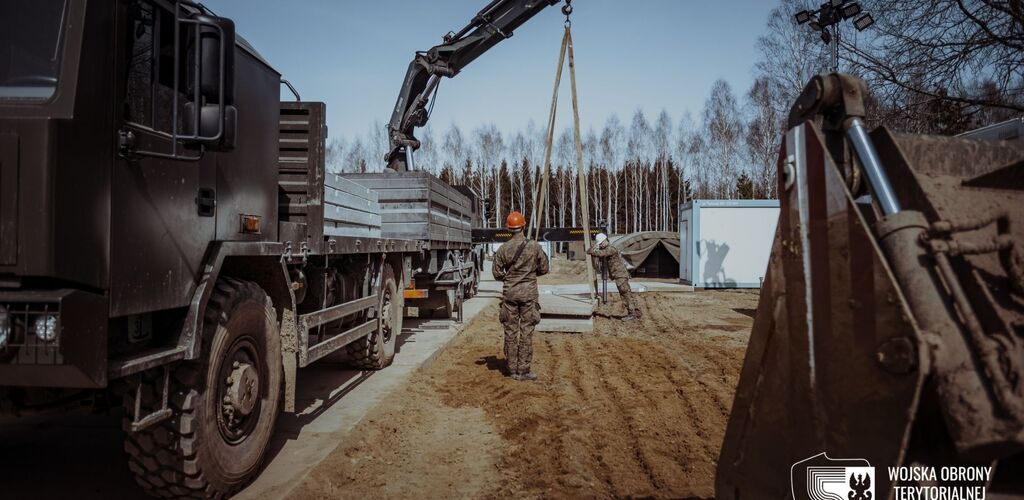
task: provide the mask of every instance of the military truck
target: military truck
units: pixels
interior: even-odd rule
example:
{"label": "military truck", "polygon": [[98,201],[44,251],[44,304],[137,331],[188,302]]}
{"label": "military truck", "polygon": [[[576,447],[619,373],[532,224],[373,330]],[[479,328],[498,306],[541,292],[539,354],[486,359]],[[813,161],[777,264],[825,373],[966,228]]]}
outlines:
{"label": "military truck", "polygon": [[[337,352],[362,369],[381,369],[393,360],[410,279],[421,277],[414,299],[451,311],[451,295],[465,296],[478,278],[468,230],[480,220],[473,199],[419,172],[367,174],[355,180],[324,173],[324,103],[280,102],[281,75],[235,32],[233,23],[192,2],[161,0],[76,1],[72,0],[13,1],[0,3],[0,407],[17,413],[82,398],[121,397],[124,405],[125,450],[140,485],[155,495],[221,497],[237,491],[256,474],[279,411],[293,411],[297,369]],[[419,203],[399,215],[382,210],[380,193],[369,185],[389,174],[389,182],[428,183],[428,193],[411,186],[406,193]],[[397,235],[383,218],[423,216],[422,233]]]}

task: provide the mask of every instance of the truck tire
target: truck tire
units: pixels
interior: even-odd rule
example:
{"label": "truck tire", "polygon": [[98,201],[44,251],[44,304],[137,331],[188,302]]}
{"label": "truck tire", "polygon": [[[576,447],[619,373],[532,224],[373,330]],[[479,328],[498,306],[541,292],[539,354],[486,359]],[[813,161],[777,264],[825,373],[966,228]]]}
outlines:
{"label": "truck tire", "polygon": [[389,264],[385,264],[382,269],[381,289],[377,311],[377,328],[370,334],[348,345],[347,350],[349,358],[349,362],[353,367],[364,370],[380,370],[390,365],[394,358],[397,338],[402,329],[404,302],[402,294],[398,293],[395,276],[392,268]]}
{"label": "truck tire", "polygon": [[[141,431],[126,434],[125,450],[129,456],[129,467],[135,475],[137,483],[151,495],[165,497],[220,498],[231,496],[253,479],[258,472],[277,417],[282,376],[280,337],[275,309],[265,291],[253,282],[224,278],[217,282],[205,313],[202,333],[203,351],[199,360],[178,365],[172,375],[169,401],[172,417]],[[152,409],[159,408],[161,401],[159,394],[160,378],[155,376],[152,384],[144,385],[142,407]],[[126,399],[125,429],[130,430],[134,391]]]}

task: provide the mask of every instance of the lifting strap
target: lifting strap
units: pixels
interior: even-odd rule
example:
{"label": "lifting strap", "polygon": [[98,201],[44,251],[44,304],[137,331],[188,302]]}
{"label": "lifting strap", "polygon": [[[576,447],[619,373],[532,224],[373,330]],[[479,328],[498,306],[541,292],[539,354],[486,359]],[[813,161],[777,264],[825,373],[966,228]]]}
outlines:
{"label": "lifting strap", "polygon": [[[578,191],[584,234],[583,238],[585,254],[589,251],[592,245],[589,223],[589,211],[586,175],[583,162],[574,59],[571,26],[568,17],[571,10],[566,13],[567,18],[557,67],[549,116],[543,175],[539,191],[535,193],[534,208],[529,228],[533,233],[533,239],[539,239],[539,231],[542,221],[542,213],[546,204],[550,174],[550,164],[553,146],[553,139],[559,87],[566,54],[568,54],[574,125],[574,137],[577,167]],[[588,255],[585,259],[591,301],[595,300],[597,291],[592,259]]]}

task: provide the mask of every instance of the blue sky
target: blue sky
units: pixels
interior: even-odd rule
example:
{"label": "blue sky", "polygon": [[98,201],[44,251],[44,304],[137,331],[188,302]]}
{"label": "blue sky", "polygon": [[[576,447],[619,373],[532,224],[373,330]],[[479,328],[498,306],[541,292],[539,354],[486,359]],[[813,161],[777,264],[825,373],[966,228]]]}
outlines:
{"label": "blue sky", "polygon": [[[575,0],[573,27],[582,127],[599,129],[613,112],[626,124],[636,109],[641,107],[653,120],[663,107],[677,121],[687,109],[698,118],[713,81],[724,77],[739,97],[750,87],[756,54],[755,41],[764,31],[768,13],[777,3],[769,0]],[[387,123],[408,64],[416,50],[425,50],[440,42],[442,34],[462,28],[487,1],[483,0],[301,0],[206,0],[206,4],[218,14],[234,19],[237,31],[248,39],[267,60],[298,88],[304,100],[326,101],[330,136],[365,136],[375,120]],[[523,128],[531,118],[540,127],[546,123],[564,18],[558,5],[546,9],[452,79],[444,79],[430,125],[438,138],[452,121],[468,132],[485,123],[495,123],[503,132]],[[559,128],[572,123],[566,72],[559,112]],[[291,98],[285,89],[281,99]]]}

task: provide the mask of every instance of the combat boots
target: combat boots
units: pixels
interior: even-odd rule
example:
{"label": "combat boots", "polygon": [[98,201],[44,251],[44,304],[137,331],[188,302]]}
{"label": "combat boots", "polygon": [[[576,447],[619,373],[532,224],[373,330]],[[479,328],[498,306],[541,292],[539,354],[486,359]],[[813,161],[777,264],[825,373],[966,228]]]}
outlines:
{"label": "combat boots", "polygon": [[524,381],[534,381],[538,379],[537,375],[532,372],[526,372],[528,373],[524,373],[518,374],[517,380]]}

